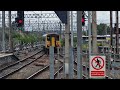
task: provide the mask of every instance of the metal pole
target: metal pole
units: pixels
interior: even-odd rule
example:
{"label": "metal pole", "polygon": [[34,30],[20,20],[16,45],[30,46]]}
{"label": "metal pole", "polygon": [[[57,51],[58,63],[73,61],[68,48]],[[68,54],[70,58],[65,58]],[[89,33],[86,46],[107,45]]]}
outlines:
{"label": "metal pole", "polygon": [[[111,49],[110,54],[110,58],[108,62],[108,71],[110,71],[110,65],[112,57],[111,57],[113,50],[114,52],[113,45],[113,33],[112,20],[112,11],[110,11],[110,51]],[[110,75],[110,72],[109,73]]]}
{"label": "metal pole", "polygon": [[82,52],[82,11],[77,11],[77,73],[78,79],[82,79],[82,54],[81,56]]}
{"label": "metal pole", "polygon": [[89,57],[91,54],[91,22],[90,15],[90,11],[88,11],[88,27],[89,39]]}
{"label": "metal pole", "polygon": [[32,33],[33,31],[33,24],[32,26]]}
{"label": "metal pole", "polygon": [[61,38],[61,34],[62,28],[61,21],[60,23],[60,40]]}
{"label": "metal pole", "polygon": [[119,54],[119,49],[118,51],[119,45],[118,46],[119,43],[119,34],[118,21],[118,11],[116,11],[116,54]]}
{"label": "metal pole", "polygon": [[11,29],[12,31],[11,24],[11,11],[9,11],[9,42],[10,52],[13,52],[13,43],[12,34],[11,36],[12,32]]}
{"label": "metal pole", "polygon": [[68,10],[67,12],[67,24],[65,26],[65,70],[66,78],[69,78],[69,58],[70,60],[69,55],[69,51],[70,41],[69,43],[70,39],[70,30],[69,25],[70,27],[69,23],[70,25],[69,12]]}
{"label": "metal pole", "polygon": [[74,62],[73,51],[73,47],[71,45],[70,50],[70,63],[69,61],[70,65],[69,70],[70,75],[69,78],[72,79],[74,78],[74,71],[73,70],[74,66]]}
{"label": "metal pole", "polygon": [[88,12],[88,28],[89,40],[89,59],[90,61],[91,51],[91,17],[90,16],[91,12],[89,10]]}
{"label": "metal pole", "polygon": [[[107,25],[105,25],[105,33],[107,37]],[[109,48],[105,47],[105,54],[107,52],[108,54],[108,49]],[[106,40],[105,42],[104,40],[104,44],[107,44]]]}
{"label": "metal pole", "polygon": [[38,18],[38,31],[40,31],[39,28],[39,15]]}
{"label": "metal pole", "polygon": [[73,33],[74,35],[73,30],[73,12],[71,10],[71,46],[74,47],[73,44],[73,40],[74,36]]}
{"label": "metal pole", "polygon": [[[57,66],[59,71],[59,62],[60,58],[59,59],[60,51],[59,53],[60,48],[58,47],[57,48],[58,59],[58,66]],[[58,80],[59,78],[59,72],[58,70]]]}
{"label": "metal pole", "polygon": [[[62,53],[64,57],[63,58],[63,63],[65,63],[65,48],[64,46],[62,47],[63,51]],[[64,80],[66,78],[65,71],[65,64],[63,66],[63,72]]]}
{"label": "metal pole", "polygon": [[49,54],[50,56],[49,55],[50,63],[50,79],[54,79],[54,48],[55,47],[51,46],[49,52],[50,52]]}
{"label": "metal pole", "polygon": [[2,11],[2,51],[5,52],[5,11]]}
{"label": "metal pole", "polygon": [[103,54],[105,54],[104,50],[105,51],[104,45],[104,41],[102,41],[103,50]]}
{"label": "metal pole", "polygon": [[70,54],[70,64],[69,62],[70,68],[69,67],[70,77],[69,75],[70,79],[73,79],[74,75],[74,70],[73,72],[74,64],[73,51],[73,46],[74,48],[73,43],[73,12],[71,10],[71,41]]}
{"label": "metal pole", "polygon": [[93,49],[93,53],[96,54],[98,53],[97,42],[97,30],[96,17],[96,11],[92,11],[92,32],[93,44],[92,42]]}

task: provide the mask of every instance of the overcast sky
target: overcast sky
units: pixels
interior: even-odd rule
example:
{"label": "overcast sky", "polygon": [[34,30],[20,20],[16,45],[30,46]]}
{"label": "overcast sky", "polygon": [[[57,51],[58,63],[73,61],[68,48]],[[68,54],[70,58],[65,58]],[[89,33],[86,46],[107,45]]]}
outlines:
{"label": "overcast sky", "polygon": [[[110,23],[110,11],[97,11],[97,23]],[[115,16],[115,12],[113,12],[113,17],[114,19],[113,20],[115,24],[115,18],[114,18]],[[119,14],[119,16],[120,16],[120,15]]]}

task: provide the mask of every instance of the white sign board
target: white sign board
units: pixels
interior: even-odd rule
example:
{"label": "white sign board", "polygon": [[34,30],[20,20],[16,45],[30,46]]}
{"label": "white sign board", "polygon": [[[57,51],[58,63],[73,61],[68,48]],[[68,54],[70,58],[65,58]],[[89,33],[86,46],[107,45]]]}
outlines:
{"label": "white sign board", "polygon": [[104,56],[90,56],[90,63],[89,61],[90,69],[90,73],[89,71],[90,78],[105,78],[106,74],[105,70],[106,64],[105,60],[106,61],[105,59],[107,58]]}

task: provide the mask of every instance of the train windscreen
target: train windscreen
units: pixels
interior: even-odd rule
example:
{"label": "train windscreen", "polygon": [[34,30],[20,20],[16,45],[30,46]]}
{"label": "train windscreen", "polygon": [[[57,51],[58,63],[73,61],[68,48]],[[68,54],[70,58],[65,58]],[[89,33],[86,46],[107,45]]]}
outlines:
{"label": "train windscreen", "polygon": [[59,36],[56,36],[56,40],[59,41]]}
{"label": "train windscreen", "polygon": [[47,41],[50,41],[50,38],[52,37],[48,36],[47,37]]}

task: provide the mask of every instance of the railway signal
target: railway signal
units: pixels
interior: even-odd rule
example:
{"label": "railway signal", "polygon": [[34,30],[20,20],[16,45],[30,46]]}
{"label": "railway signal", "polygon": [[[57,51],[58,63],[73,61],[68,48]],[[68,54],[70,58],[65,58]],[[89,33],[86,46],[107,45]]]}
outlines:
{"label": "railway signal", "polygon": [[18,18],[17,22],[17,26],[20,27],[24,26],[23,25],[23,20]]}
{"label": "railway signal", "polygon": [[18,27],[20,27],[24,26],[24,11],[18,11],[17,14],[18,19],[17,24],[18,22]]}
{"label": "railway signal", "polygon": [[16,26],[20,29],[18,30],[23,30],[24,24],[24,11],[17,11],[17,18],[15,18],[15,20]]}
{"label": "railway signal", "polygon": [[85,26],[85,14],[83,10],[82,13],[82,26]]}

